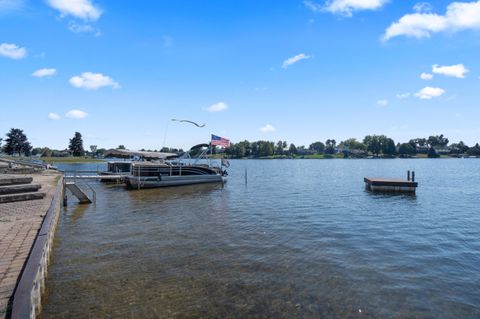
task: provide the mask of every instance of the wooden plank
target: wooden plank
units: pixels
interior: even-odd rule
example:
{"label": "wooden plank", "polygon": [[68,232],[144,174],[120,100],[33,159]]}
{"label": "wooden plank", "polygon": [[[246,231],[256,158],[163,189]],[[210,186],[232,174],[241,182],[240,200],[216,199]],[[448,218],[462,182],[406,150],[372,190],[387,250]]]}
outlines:
{"label": "wooden plank", "polygon": [[65,178],[70,180],[73,179],[101,179],[108,180],[106,179],[113,180],[119,180],[124,178],[126,176],[124,175],[78,175],[74,176],[72,175],[68,175],[70,176],[65,176]]}
{"label": "wooden plank", "polygon": [[419,183],[412,181],[396,179],[375,178],[364,177],[364,182],[370,185],[375,186],[389,186],[410,187],[417,187]]}

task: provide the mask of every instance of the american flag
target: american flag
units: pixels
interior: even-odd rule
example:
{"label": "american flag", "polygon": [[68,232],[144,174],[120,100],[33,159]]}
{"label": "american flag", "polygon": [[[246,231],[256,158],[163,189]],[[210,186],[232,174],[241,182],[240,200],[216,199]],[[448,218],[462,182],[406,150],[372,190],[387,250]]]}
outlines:
{"label": "american flag", "polygon": [[229,140],[212,134],[211,137],[211,145],[217,146],[228,147],[230,146],[230,142]]}

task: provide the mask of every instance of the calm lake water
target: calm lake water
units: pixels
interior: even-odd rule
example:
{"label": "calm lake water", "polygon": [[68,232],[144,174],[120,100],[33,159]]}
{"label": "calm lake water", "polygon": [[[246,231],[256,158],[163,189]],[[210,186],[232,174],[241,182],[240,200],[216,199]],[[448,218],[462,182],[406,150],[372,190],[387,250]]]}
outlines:
{"label": "calm lake water", "polygon": [[[49,268],[46,297],[41,318],[199,318],[246,318],[480,318],[480,159],[395,159],[391,160],[233,160],[227,185],[200,185],[177,188],[128,191],[118,186],[91,182],[97,193],[97,205],[77,205],[74,198],[69,198],[69,205],[62,214],[56,236],[52,262]],[[415,170],[419,186],[416,196],[392,195],[374,195],[364,190],[363,176],[405,178],[407,170]],[[79,169],[97,168],[95,163],[74,166]],[[248,186],[244,180],[244,169],[248,167]]]}

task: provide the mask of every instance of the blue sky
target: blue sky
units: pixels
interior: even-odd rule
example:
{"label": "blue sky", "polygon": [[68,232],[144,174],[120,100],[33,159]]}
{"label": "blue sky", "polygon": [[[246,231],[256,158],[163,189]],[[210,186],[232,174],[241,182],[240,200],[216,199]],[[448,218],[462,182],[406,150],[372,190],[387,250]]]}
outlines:
{"label": "blue sky", "polygon": [[[441,1],[421,2],[401,0],[264,1],[254,0],[231,1],[61,0],[0,0],[0,135],[14,127],[24,129],[33,145],[65,148],[75,131],[82,132],[86,146],[94,144],[106,148],[124,144],[131,149],[162,147],[166,135],[166,146],[188,147],[194,144],[208,141],[211,133],[233,140],[286,140],[300,146],[334,137],[338,141],[351,137],[361,139],[367,134],[386,134],[399,143],[412,138],[444,133],[453,142],[462,140],[468,144],[480,142],[479,110],[480,67],[480,1]],[[173,118],[187,119],[206,124],[205,128],[169,121]]]}

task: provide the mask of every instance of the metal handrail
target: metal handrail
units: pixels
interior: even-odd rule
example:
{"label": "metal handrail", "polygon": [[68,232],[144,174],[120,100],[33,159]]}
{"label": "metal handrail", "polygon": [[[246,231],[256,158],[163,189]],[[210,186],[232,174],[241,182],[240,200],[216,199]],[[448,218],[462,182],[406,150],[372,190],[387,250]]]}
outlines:
{"label": "metal handrail", "polygon": [[92,191],[93,203],[96,204],[96,192],[93,188],[92,186],[87,183],[84,184]]}

